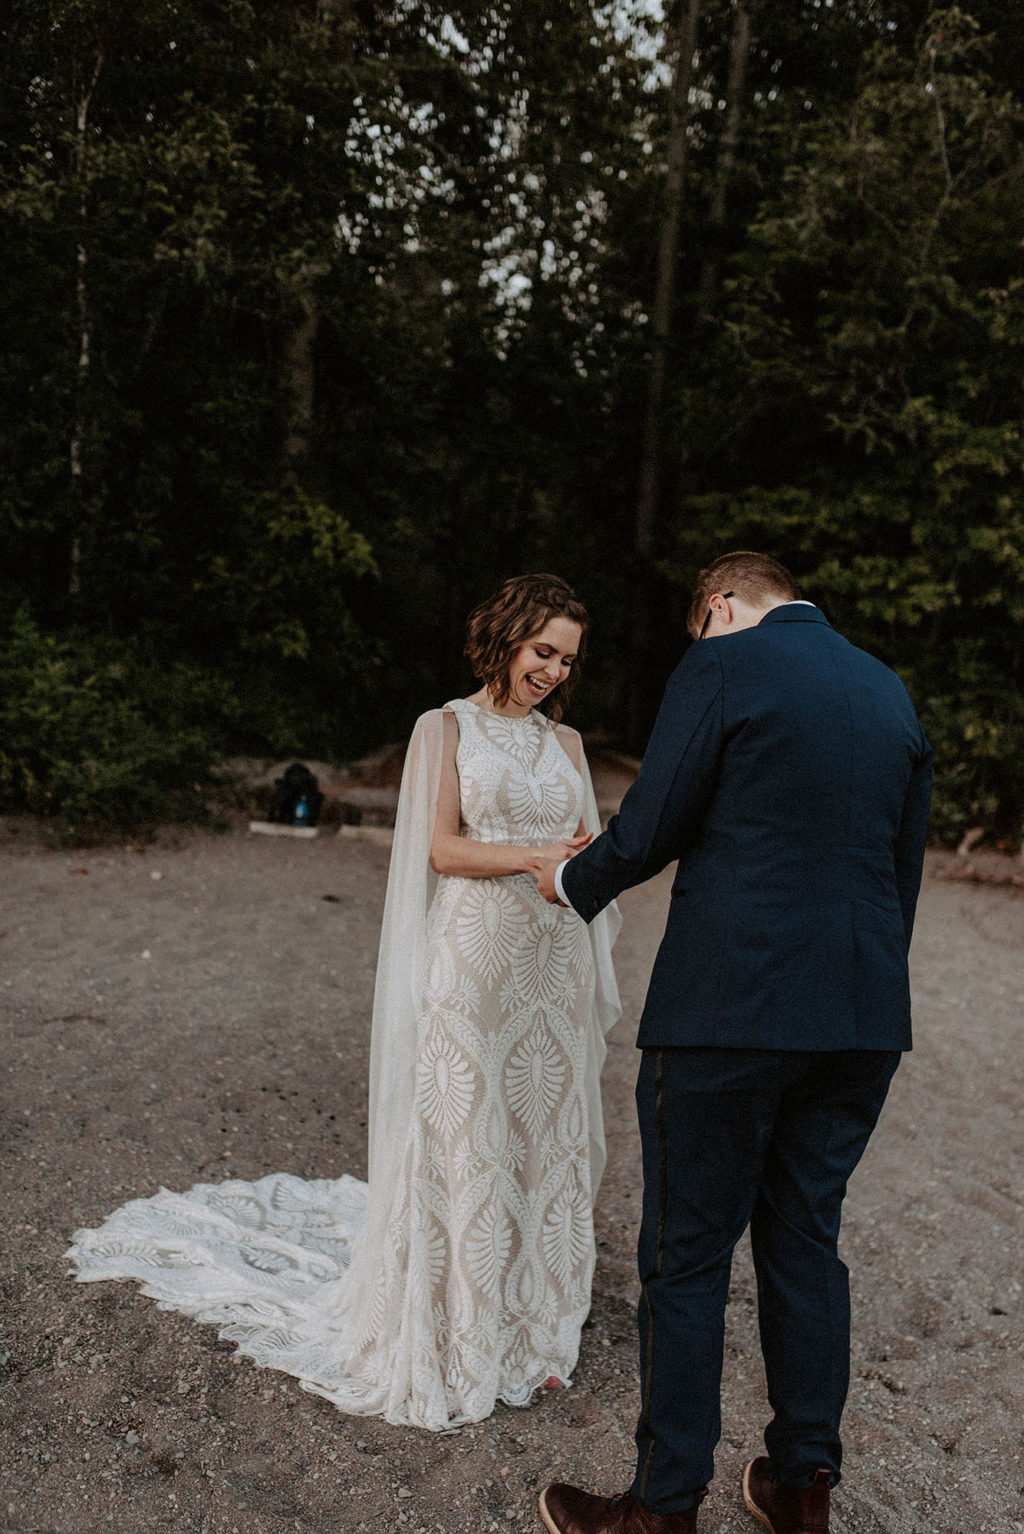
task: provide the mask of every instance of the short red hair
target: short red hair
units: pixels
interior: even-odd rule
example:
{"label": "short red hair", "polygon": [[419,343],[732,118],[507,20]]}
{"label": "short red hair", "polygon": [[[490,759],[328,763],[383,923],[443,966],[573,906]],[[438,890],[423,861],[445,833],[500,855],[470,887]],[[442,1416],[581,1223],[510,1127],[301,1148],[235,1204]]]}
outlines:
{"label": "short red hair", "polygon": [[797,600],[799,595],[795,580],[785,567],[769,556],[755,552],[741,550],[722,555],[700,572],[689,612],[687,626],[690,635],[696,639],[707,616],[711,598],[717,593],[731,592],[756,607],[763,605],[767,599],[775,598],[783,602]]}

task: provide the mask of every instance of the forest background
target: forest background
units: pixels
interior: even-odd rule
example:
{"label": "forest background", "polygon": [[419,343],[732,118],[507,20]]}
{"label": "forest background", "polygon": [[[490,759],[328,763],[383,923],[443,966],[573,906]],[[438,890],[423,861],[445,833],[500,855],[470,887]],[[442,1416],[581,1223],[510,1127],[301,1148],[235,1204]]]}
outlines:
{"label": "forest background", "polygon": [[465,613],[507,574],[549,568],[572,580],[592,610],[593,644],[572,721],[637,750],[682,647],[689,592],[702,563],[731,547],[758,547],[783,560],[842,632],[894,666],[910,686],[938,755],[934,834],[947,841],[977,823],[1016,845],[1024,823],[1024,531],[1021,346],[1024,335],[1024,36],[1013,6],[993,0],[935,11],[912,0],[541,0],[66,0],[4,0],[0,98],[0,307],[0,807],[51,813],[66,827],[144,819],[201,805],[210,767],[228,751],[345,760],[406,733],[417,713],[469,687],[461,640]]}

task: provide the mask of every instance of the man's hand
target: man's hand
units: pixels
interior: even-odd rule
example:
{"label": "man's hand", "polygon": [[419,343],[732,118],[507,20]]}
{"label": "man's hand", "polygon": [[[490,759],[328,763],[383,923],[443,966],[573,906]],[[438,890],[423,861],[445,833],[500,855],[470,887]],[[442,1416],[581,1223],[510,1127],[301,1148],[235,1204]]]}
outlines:
{"label": "man's hand", "polygon": [[565,907],[566,903],[558,898],[554,877],[556,868],[563,862],[575,855],[593,840],[593,832],[586,833],[537,849],[536,854],[527,860],[527,870],[533,874],[540,893],[547,902]]}
{"label": "man's hand", "polygon": [[539,852],[529,860],[528,868],[535,878],[539,892],[548,903],[559,905],[564,903],[558,899],[554,878],[555,871],[562,859],[551,858]]}

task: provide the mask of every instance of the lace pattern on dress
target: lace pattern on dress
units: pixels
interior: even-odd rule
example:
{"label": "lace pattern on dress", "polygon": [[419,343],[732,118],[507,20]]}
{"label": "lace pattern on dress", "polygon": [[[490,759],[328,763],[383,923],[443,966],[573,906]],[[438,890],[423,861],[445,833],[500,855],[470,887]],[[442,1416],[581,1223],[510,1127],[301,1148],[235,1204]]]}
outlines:
{"label": "lace pattern on dress", "polygon": [[[588,929],[576,913],[545,904],[528,875],[495,878],[439,878],[427,917],[425,969],[415,1014],[415,1068],[405,1135],[369,1208],[366,1185],[350,1177],[312,1181],[283,1174],[159,1194],[121,1207],[97,1230],[77,1232],[69,1256],[81,1281],[132,1277],[160,1304],[210,1323],[258,1364],[286,1371],[342,1409],[436,1429],[486,1417],[498,1399],[521,1406],[550,1374],[567,1381],[575,1366],[594,1268],[593,1183],[595,1034],[595,958]],[[574,834],[584,809],[584,783],[543,715],[508,721],[462,699],[448,705],[459,721],[458,764],[464,833],[475,840],[539,846]]]}

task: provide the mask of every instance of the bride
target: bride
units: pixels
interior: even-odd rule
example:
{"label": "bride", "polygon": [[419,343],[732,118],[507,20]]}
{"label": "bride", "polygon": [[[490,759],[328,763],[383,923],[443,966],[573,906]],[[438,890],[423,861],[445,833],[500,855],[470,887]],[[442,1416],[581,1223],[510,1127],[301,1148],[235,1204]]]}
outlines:
{"label": "bride", "polygon": [[160,1193],[117,1209],[98,1230],[79,1230],[68,1254],[79,1281],[132,1278],[165,1307],[213,1324],[258,1364],[286,1371],[343,1410],[437,1430],[488,1416],[497,1401],[525,1405],[538,1386],[568,1381],[576,1362],[595,1261],[592,1209],[604,1156],[599,1080],[606,1032],[619,1013],[610,953],[618,916],[607,911],[588,928],[573,911],[545,903],[527,869],[539,848],[552,858],[570,856],[601,827],[579,735],[559,722],[584,652],[588,616],[570,588],[555,576],[533,575],[510,579],[468,619],[466,651],[481,689],[422,716],[414,728],[402,781],[378,962],[371,1041],[369,1178],[307,1181],[286,1174]]}

